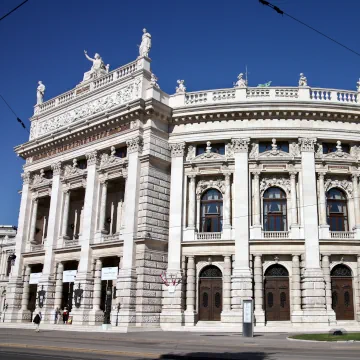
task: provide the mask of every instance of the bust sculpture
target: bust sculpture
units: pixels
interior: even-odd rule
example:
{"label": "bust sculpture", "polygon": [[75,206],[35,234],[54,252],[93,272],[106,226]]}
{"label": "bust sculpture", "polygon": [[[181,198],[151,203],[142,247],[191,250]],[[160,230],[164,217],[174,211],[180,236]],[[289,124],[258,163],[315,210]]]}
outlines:
{"label": "bust sculpture", "polygon": [[37,92],[37,102],[36,104],[38,105],[43,103],[43,101],[45,90],[45,85],[41,82],[43,81],[39,81],[38,83]]}
{"label": "bust sculpture", "polygon": [[139,47],[139,57],[148,57],[151,47],[151,35],[147,32],[145,28],[143,30],[142,40],[141,43]]}
{"label": "bust sculpture", "polygon": [[95,78],[105,74],[109,72],[109,64],[105,66],[105,65],[101,57],[98,53],[95,53],[94,58],[89,57],[86,50],[84,50],[85,57],[90,61],[93,63],[93,64],[90,70],[84,74],[84,81],[87,80],[91,78]]}
{"label": "bust sculpture", "polygon": [[304,75],[303,73],[300,73],[299,85],[300,87],[304,86],[308,86],[307,83],[307,79]]}

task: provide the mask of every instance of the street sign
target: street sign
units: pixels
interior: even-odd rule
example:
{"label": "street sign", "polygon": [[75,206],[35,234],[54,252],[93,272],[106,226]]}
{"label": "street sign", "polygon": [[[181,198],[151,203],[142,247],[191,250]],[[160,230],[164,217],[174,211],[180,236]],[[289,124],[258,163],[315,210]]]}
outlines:
{"label": "street sign", "polygon": [[77,270],[65,270],[67,271],[63,271],[63,283],[70,283],[75,281],[76,273],[77,275]]}
{"label": "street sign", "polygon": [[42,272],[38,272],[40,273],[31,273],[30,276],[29,280],[29,284],[38,284],[42,274]]}
{"label": "street sign", "polygon": [[118,271],[118,267],[103,267],[102,269],[101,276],[101,280],[115,280],[117,279]]}
{"label": "street sign", "polygon": [[253,309],[253,300],[251,299],[249,300],[243,300],[243,337],[253,337],[253,326],[254,322]]}

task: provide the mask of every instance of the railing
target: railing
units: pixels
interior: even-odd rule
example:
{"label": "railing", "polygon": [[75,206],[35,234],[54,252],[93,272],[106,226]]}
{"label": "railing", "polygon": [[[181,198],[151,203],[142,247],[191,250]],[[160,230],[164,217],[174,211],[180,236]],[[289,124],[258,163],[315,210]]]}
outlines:
{"label": "railing", "polygon": [[197,233],[197,240],[221,240],[221,237],[222,233],[220,232],[204,232],[202,233]]}
{"label": "railing", "polygon": [[330,231],[330,235],[331,239],[354,239],[355,235],[355,232],[351,231]]}
{"label": "railing", "polygon": [[43,251],[44,249],[44,245],[42,244],[37,244],[35,245],[31,245],[30,250],[31,248],[31,252]]}
{"label": "railing", "polygon": [[263,234],[263,238],[268,239],[288,239],[289,237],[289,231],[263,231],[262,234]]}
{"label": "railing", "polygon": [[79,239],[72,239],[70,240],[64,240],[64,247],[68,247],[77,246],[79,245]]}
{"label": "railing", "polygon": [[[344,104],[353,104],[357,105],[360,101],[360,97],[358,98],[358,93],[355,91],[302,87],[250,87],[246,88],[241,88],[221,89],[205,91],[191,92],[185,93],[183,104],[174,96],[174,107],[183,106],[190,106],[206,104],[211,104],[231,102],[268,101],[297,101],[320,102],[328,102]],[[170,100],[170,107],[172,105]]]}
{"label": "railing", "polygon": [[116,234],[112,234],[104,235],[102,237],[102,242],[111,242],[120,240],[119,235],[118,233],[114,233]]}
{"label": "railing", "polygon": [[45,102],[41,104],[35,106],[35,111],[37,115],[45,112],[70,101],[86,93],[90,92],[127,76],[134,72],[138,69],[137,60],[131,63],[117,69],[101,77],[95,79],[89,82],[85,82],[83,88],[81,85],[78,87]]}

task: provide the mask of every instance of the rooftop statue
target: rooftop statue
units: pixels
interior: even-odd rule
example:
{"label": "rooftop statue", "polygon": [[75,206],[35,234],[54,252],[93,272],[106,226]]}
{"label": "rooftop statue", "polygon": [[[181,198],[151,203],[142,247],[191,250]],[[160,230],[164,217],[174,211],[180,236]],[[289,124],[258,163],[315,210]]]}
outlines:
{"label": "rooftop statue", "polygon": [[43,103],[44,96],[45,90],[45,85],[41,82],[43,81],[39,81],[38,83],[37,92],[37,102],[36,104],[38,105]]}
{"label": "rooftop statue", "polygon": [[247,87],[247,83],[245,79],[243,79],[243,75],[245,74],[241,73],[238,76],[238,81],[233,84],[235,86],[233,87],[243,88]]}
{"label": "rooftop statue", "polygon": [[360,77],[357,83],[357,91],[360,92]]}
{"label": "rooftop statue", "polygon": [[153,72],[151,75],[150,86],[153,87],[160,89],[160,88],[157,82],[158,80],[158,79]]}
{"label": "rooftop statue", "polygon": [[176,88],[176,93],[185,93],[186,91],[186,87],[184,85],[184,80],[177,80],[178,86]]}
{"label": "rooftop statue", "polygon": [[105,65],[101,57],[98,53],[95,53],[94,58],[94,59],[88,56],[86,50],[84,50],[85,57],[90,61],[93,63],[93,64],[90,70],[84,74],[84,78],[83,81],[89,80],[91,78],[95,78],[103,75],[109,72],[109,64],[105,66]]}
{"label": "rooftop statue", "polygon": [[300,72],[299,86],[301,87],[308,86],[307,83],[307,79],[302,72],[301,74]]}
{"label": "rooftop statue", "polygon": [[139,57],[148,57],[151,47],[151,35],[147,32],[145,28],[143,30],[142,40],[141,43],[139,47]]}
{"label": "rooftop statue", "polygon": [[272,81],[270,81],[264,84],[258,84],[257,87],[269,87],[271,85]]}

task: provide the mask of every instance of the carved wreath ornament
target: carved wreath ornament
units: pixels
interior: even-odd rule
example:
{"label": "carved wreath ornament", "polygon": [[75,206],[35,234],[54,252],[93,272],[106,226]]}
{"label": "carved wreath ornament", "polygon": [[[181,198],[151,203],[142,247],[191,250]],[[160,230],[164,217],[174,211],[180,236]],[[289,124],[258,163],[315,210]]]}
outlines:
{"label": "carved wreath ornament", "polygon": [[264,178],[261,180],[260,187],[260,192],[262,193],[268,189],[268,188],[276,186],[282,188],[289,196],[291,189],[291,183],[290,179],[273,177],[274,178]]}

